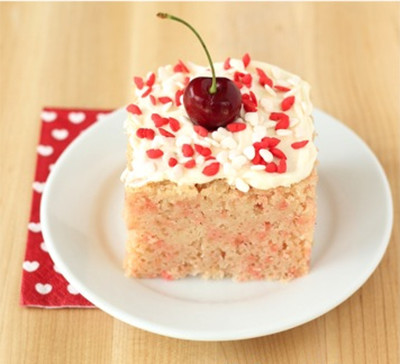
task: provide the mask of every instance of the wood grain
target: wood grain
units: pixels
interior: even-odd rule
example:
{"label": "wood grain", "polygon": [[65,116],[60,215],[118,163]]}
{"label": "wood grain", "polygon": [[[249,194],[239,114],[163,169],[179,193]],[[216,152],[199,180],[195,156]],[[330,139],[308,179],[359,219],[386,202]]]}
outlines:
{"label": "wood grain", "polygon": [[[2,279],[0,299],[0,363],[207,363],[232,364],[283,363],[288,364],[399,363],[400,261],[399,167],[400,65],[400,8],[398,3],[113,3],[0,3],[0,128],[0,202],[1,214],[0,275]],[[127,103],[131,96],[131,75],[145,73],[161,64],[172,63],[179,58],[205,63],[203,52],[192,36],[174,23],[167,24],[156,19],[154,13],[168,11],[193,21],[205,38],[216,61],[230,56],[239,57],[247,51],[256,59],[268,61],[299,74],[313,85],[313,98],[315,105],[340,119],[360,135],[377,155],[389,178],[395,203],[395,225],[388,250],[381,264],[364,286],[345,302],[324,316],[292,330],[261,338],[232,342],[193,342],[162,337],[131,327],[112,318],[99,310],[68,309],[60,310],[28,309],[19,307],[19,290],[39,126],[39,112],[43,106],[71,106],[115,108]]]}

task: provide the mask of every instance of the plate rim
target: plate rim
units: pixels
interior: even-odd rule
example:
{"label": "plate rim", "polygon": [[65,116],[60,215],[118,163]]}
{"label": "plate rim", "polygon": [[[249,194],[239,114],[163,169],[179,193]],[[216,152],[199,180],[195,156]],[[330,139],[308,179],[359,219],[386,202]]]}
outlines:
{"label": "plate rim", "polygon": [[385,202],[387,214],[389,218],[384,228],[379,247],[364,274],[359,276],[359,279],[354,281],[342,295],[326,307],[321,306],[319,310],[313,310],[312,314],[306,315],[299,320],[293,319],[291,323],[276,329],[268,327],[255,327],[251,332],[236,330],[232,333],[221,330],[216,335],[205,332],[185,331],[173,327],[155,323],[132,315],[113,306],[86,287],[69,269],[53,244],[52,236],[46,210],[49,204],[53,182],[57,177],[58,171],[71,152],[79,144],[85,141],[96,127],[121,113],[125,112],[125,108],[120,108],[109,114],[89,127],[70,143],[57,160],[53,169],[47,179],[40,206],[40,219],[43,237],[46,242],[50,256],[62,274],[80,293],[97,307],[112,316],[128,324],[150,332],[174,338],[198,341],[218,341],[241,340],[264,336],[288,330],[313,320],[329,312],[345,301],[359,289],[371,276],[383,258],[389,244],[393,226],[393,200],[389,182],[385,172],[377,157],[365,141],[346,125],[334,117],[319,109],[314,108],[314,116],[316,120],[319,114],[342,127],[362,144],[369,157],[374,163],[377,172],[383,184],[383,191],[386,196]]}

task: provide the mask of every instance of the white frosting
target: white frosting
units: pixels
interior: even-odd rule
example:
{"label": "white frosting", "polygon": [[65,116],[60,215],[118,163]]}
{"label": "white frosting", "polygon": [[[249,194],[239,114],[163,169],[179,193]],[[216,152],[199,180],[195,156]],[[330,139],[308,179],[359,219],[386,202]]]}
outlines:
{"label": "white frosting", "polygon": [[[134,104],[140,108],[142,115],[129,114],[125,127],[132,153],[132,160],[121,177],[126,186],[137,187],[153,182],[168,180],[181,185],[189,185],[206,183],[216,179],[223,179],[245,193],[249,190],[249,186],[263,190],[279,186],[289,186],[309,176],[316,161],[317,151],[313,142],[314,134],[314,124],[311,116],[312,106],[309,97],[310,85],[298,77],[279,68],[265,63],[253,61],[245,68],[242,61],[231,59],[231,69],[225,70],[222,63],[215,63],[216,76],[233,79],[236,71],[252,74],[252,84],[250,89],[244,85],[241,89],[242,94],[252,91],[258,100],[258,110],[254,112],[245,112],[243,106],[237,122],[246,122],[246,130],[233,133],[222,127],[204,137],[196,133],[183,105],[175,106],[175,95],[177,90],[184,89],[185,77],[212,76],[208,68],[189,63],[185,64],[191,73],[174,72],[172,65],[159,67],[151,94],[157,99],[161,97],[170,97],[174,102],[165,104],[158,102],[153,106],[149,96],[141,97],[148,87],[136,88]],[[279,138],[280,142],[277,147],[286,155],[287,170],[283,173],[268,173],[263,165],[254,165],[251,161],[255,154],[253,143],[258,142],[265,136]],[[198,144],[211,149],[212,154],[221,165],[218,174],[209,177],[201,171],[216,160],[205,161],[205,157],[196,152],[193,157],[183,157],[181,148],[183,144]],[[295,96],[295,102],[291,108],[283,112],[290,117],[290,128],[274,130],[277,122],[269,119],[271,112],[281,112],[281,101],[289,96]],[[172,117],[179,121],[181,128],[174,133],[167,124],[164,128],[176,137],[165,137],[160,134],[151,117],[154,112],[164,117]],[[260,84],[256,68],[262,69],[275,85],[288,87],[291,91],[283,92]],[[153,140],[139,138],[136,133],[139,128],[151,128],[156,132]],[[268,163],[275,161],[277,165],[279,161],[266,149],[262,149],[259,154]],[[161,149],[164,153],[162,157],[157,159],[150,159],[146,153],[150,149]],[[291,144],[305,140],[309,142],[303,147],[295,150]],[[187,168],[183,165],[193,158],[196,162],[195,168]],[[178,162],[174,167],[169,167],[168,162],[171,157],[176,158]]]}

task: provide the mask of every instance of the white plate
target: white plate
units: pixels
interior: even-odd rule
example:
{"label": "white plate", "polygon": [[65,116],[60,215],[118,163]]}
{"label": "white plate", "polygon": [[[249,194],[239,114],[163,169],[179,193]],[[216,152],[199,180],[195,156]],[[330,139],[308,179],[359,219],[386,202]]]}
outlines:
{"label": "white plate", "polygon": [[41,207],[42,231],[51,256],[65,277],[89,300],[101,309],[124,322],[155,333],[178,338],[196,340],[230,340],[256,337],[282,331],[307,322],[327,312],[345,300],[365,282],[380,262],[389,241],[392,224],[392,203],[390,189],[383,170],[373,153],[355,133],[330,116],[320,111],[315,111],[315,121],[318,134],[319,160],[318,213],[315,243],[309,275],[295,280],[290,283],[262,282],[234,283],[229,280],[209,281],[193,278],[170,282],[161,279],[139,280],[125,277],[121,268],[124,253],[125,233],[122,217],[123,189],[119,176],[124,167],[126,140],[122,127],[126,111],[118,110],[103,119],[82,134],[62,155],[51,173],[44,192]]}

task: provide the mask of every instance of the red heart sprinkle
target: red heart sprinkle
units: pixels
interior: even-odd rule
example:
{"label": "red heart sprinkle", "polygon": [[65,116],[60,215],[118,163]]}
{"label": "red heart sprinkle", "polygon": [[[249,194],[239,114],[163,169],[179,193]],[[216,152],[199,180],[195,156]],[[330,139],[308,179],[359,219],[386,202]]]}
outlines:
{"label": "red heart sprinkle", "polygon": [[231,68],[230,61],[230,57],[229,57],[225,60],[224,65],[223,67],[225,69],[223,70],[227,70]]}
{"label": "red heart sprinkle", "polygon": [[180,124],[178,120],[174,118],[171,117],[167,120],[169,120],[170,127],[173,132],[178,132],[176,131],[180,130]]}
{"label": "red heart sprinkle", "polygon": [[157,102],[155,97],[152,95],[149,96],[151,101],[154,106],[156,106]]}
{"label": "red heart sprinkle", "polygon": [[256,70],[259,76],[259,82],[262,86],[269,85],[267,86],[271,87],[273,86],[273,82],[272,81],[265,73],[262,69],[258,68],[256,68]]}
{"label": "red heart sprinkle", "polygon": [[290,109],[294,103],[295,101],[295,96],[289,96],[282,101],[281,106],[282,111],[286,111]]}
{"label": "red heart sprinkle", "polygon": [[285,113],[272,112],[270,115],[269,119],[278,122],[275,127],[275,130],[282,129],[286,129],[288,128],[290,124],[290,120],[288,115],[284,114]]}
{"label": "red heart sprinkle", "polygon": [[199,125],[195,125],[194,127],[194,131],[199,135],[203,137],[207,137],[208,133],[208,130],[205,128]]}
{"label": "red heart sprinkle", "polygon": [[282,120],[278,122],[275,127],[275,130],[283,129],[287,129],[289,126],[289,121]]}
{"label": "red heart sprinkle", "polygon": [[196,165],[196,161],[193,159],[190,160],[185,163],[184,162],[184,167],[190,169],[195,167]]}
{"label": "red heart sprinkle", "polygon": [[152,87],[148,87],[146,91],[141,95],[142,98],[147,97],[152,91]]}
{"label": "red heart sprinkle", "polygon": [[134,104],[131,104],[127,106],[127,111],[135,115],[140,115],[142,114],[141,110],[138,106]]}
{"label": "red heart sprinkle", "polygon": [[226,127],[229,131],[234,133],[237,132],[241,131],[246,129],[247,125],[244,123],[235,122],[227,125]]}
{"label": "red heart sprinkle", "polygon": [[276,85],[275,84],[274,89],[278,91],[285,92],[290,91],[291,89],[287,87],[278,85]]}
{"label": "red heart sprinkle", "polygon": [[247,52],[242,58],[243,63],[245,68],[247,68],[247,67],[249,64],[251,60],[251,58],[249,54]]}
{"label": "red heart sprinkle", "polygon": [[287,168],[286,160],[285,159],[281,159],[279,162],[278,166],[277,167],[277,171],[278,173],[282,173],[286,172]]}
{"label": "red heart sprinkle", "polygon": [[211,149],[207,147],[203,147],[203,146],[198,144],[194,144],[195,150],[201,155],[205,157],[208,157],[212,153]]}
{"label": "red heart sprinkle", "polygon": [[287,159],[286,155],[281,150],[277,148],[270,148],[269,151],[276,157],[282,159]]}
{"label": "red heart sprinkle", "polygon": [[306,145],[307,145],[309,141],[307,140],[302,141],[296,142],[291,144],[291,147],[294,149],[298,149],[302,148]]}
{"label": "red heart sprinkle", "polygon": [[151,116],[151,118],[157,128],[160,127],[167,125],[169,122],[170,121],[166,118],[161,117],[159,114],[153,113]]}
{"label": "red heart sprinkle", "polygon": [[255,94],[251,91],[249,92],[250,98],[255,105],[258,106],[257,98],[256,98]]}
{"label": "red heart sprinkle", "polygon": [[175,94],[175,102],[176,106],[180,106],[182,104],[181,101],[181,96],[183,95],[184,91],[182,90],[177,90]]}
{"label": "red heart sprinkle", "polygon": [[246,112],[253,112],[257,111],[257,104],[255,103],[254,102],[252,98],[249,94],[243,94],[242,97],[242,102]]}
{"label": "red heart sprinkle", "polygon": [[262,137],[262,142],[266,144],[266,148],[272,148],[276,146],[280,143],[280,139],[272,137],[264,137],[263,139]]}
{"label": "red heart sprinkle", "polygon": [[173,137],[174,139],[175,135],[162,128],[159,128],[159,130],[160,134],[166,137]]}
{"label": "red heart sprinkle", "polygon": [[173,71],[176,72],[189,73],[189,70],[184,63],[180,60],[177,62],[179,63],[174,66]]}
{"label": "red heart sprinkle", "polygon": [[138,89],[140,90],[142,89],[144,85],[144,81],[143,81],[142,77],[134,77],[134,82]]}
{"label": "red heart sprinkle", "polygon": [[155,74],[152,72],[149,76],[149,77],[146,82],[146,84],[148,87],[152,87],[154,85],[155,79]]}
{"label": "red heart sprinkle", "polygon": [[272,173],[277,172],[277,168],[278,170],[276,163],[272,162],[266,165],[265,171],[269,173]]}
{"label": "red heart sprinkle", "polygon": [[183,144],[182,147],[182,152],[183,156],[188,157],[189,157],[193,156],[194,152],[193,147],[192,149],[191,145],[187,144]]}
{"label": "red heart sprinkle", "polygon": [[252,76],[249,74],[245,74],[241,79],[241,81],[246,87],[251,88],[252,80]]}
{"label": "red heart sprinkle", "polygon": [[220,163],[218,162],[214,162],[206,166],[202,171],[202,173],[207,176],[212,176],[216,175],[219,171],[220,167]]}
{"label": "red heart sprinkle", "polygon": [[177,159],[176,159],[172,157],[171,157],[168,162],[168,165],[171,167],[173,167],[178,163]]}
{"label": "red heart sprinkle", "polygon": [[169,97],[159,97],[158,99],[162,104],[166,104],[170,102],[172,103],[174,101]]}
{"label": "red heart sprinkle", "polygon": [[136,132],[137,137],[141,138],[142,139],[146,139],[153,140],[155,136],[155,134],[154,130],[145,128],[139,128]]}
{"label": "red heart sprinkle", "polygon": [[150,149],[146,151],[147,156],[151,159],[157,159],[163,156],[163,151],[159,149]]}

